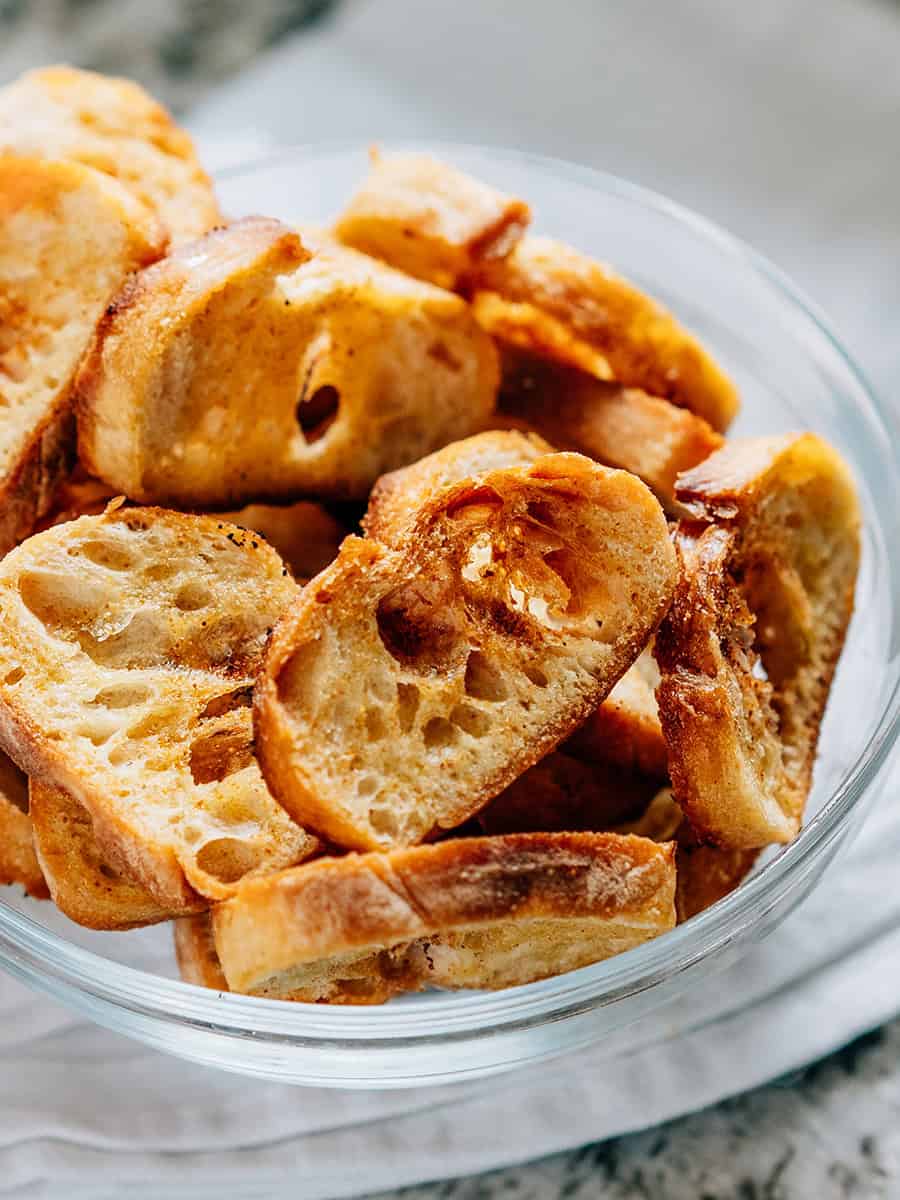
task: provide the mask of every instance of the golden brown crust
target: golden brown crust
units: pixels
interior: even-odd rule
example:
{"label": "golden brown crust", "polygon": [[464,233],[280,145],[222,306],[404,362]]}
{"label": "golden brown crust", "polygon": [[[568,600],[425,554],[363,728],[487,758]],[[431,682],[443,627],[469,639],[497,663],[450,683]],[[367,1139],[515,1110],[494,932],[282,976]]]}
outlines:
{"label": "golden brown crust", "polygon": [[[400,550],[367,540],[347,538],[336,561],[306,588],[273,635],[255,694],[257,746],[266,780],[289,813],[339,844],[366,849],[407,845],[462,822],[553,748],[589,715],[640,652],[668,604],[674,577],[674,557],[660,505],[638,479],[571,454],[545,454],[525,466],[483,472],[434,491],[429,489]],[[471,446],[463,442],[434,456],[471,458]]]}
{"label": "golden brown crust", "polygon": [[820,723],[852,610],[859,555],[860,513],[851,477],[837,453],[813,434],[736,441],[685,477],[676,494],[697,516],[680,526],[677,541],[682,568],[673,603],[656,640],[656,653],[662,676],[657,695],[675,796],[700,838],[723,847],[748,850],[791,839],[798,831],[810,786]]}
{"label": "golden brown crust", "polygon": [[668,777],[668,753],[661,726],[655,692],[660,677],[651,648],[647,647],[617,683],[605,700],[564,745],[568,753],[592,763],[609,763],[660,781]]}
{"label": "golden brown crust", "polygon": [[26,777],[5,754],[0,753],[0,884],[6,885],[19,884],[34,899],[48,899],[50,894],[33,846],[31,822],[28,811],[28,782]]}
{"label": "golden brown crust", "polygon": [[[707,523],[717,520],[744,524],[751,519],[780,472],[791,471],[791,456],[799,454],[799,483],[804,474],[802,462],[806,454],[815,453],[818,445],[822,454],[834,460],[829,470],[845,476],[847,472],[831,449],[813,435],[786,434],[736,439],[727,442],[716,455],[684,473],[677,483],[678,497],[692,519]],[[785,483],[793,482],[793,474]]]}
{"label": "golden brown crust", "polygon": [[607,831],[645,810],[658,789],[658,781],[606,761],[584,762],[564,750],[553,752],[527,770],[482,809],[472,821],[478,831],[488,835],[518,833],[587,831],[594,832]]}
{"label": "golden brown crust", "polygon": [[759,849],[725,849],[715,846],[697,845],[679,841],[677,856],[677,873],[676,906],[679,924],[704,911],[734,891],[751,872],[760,853]]}
{"label": "golden brown crust", "polygon": [[18,458],[0,485],[0,555],[4,554],[30,534],[47,510],[59,486],[65,479],[75,463],[76,453],[75,421],[68,394],[58,398],[44,419],[31,432],[20,448]]}
{"label": "golden brown crust", "polygon": [[[196,915],[176,919],[172,925],[176,960],[181,977],[185,982],[222,992],[230,991],[217,952],[210,910]],[[335,981],[327,1000],[331,1002],[372,1005],[385,1002],[402,990],[418,990],[422,985],[417,975],[403,966],[402,957],[386,952],[355,963],[353,977]],[[284,1001],[307,1001],[320,996],[311,996],[308,989],[290,990],[277,986],[262,993]],[[408,988],[400,986],[403,977],[408,981]],[[389,971],[388,967],[393,959],[396,967]]]}
{"label": "golden brown crust", "polygon": [[30,533],[50,504],[55,489],[73,463],[75,432],[72,404],[73,379],[80,360],[106,307],[127,274],[160,256],[166,243],[160,226],[146,217],[120,185],[81,165],[0,154],[0,484],[0,555]]}
{"label": "golden brown crust", "polygon": [[674,486],[677,475],[705,459],[722,445],[723,439],[703,418],[639,389],[599,380],[583,371],[540,360],[534,356],[508,350],[503,356],[503,378],[499,400],[500,417],[523,422],[562,450],[575,450],[607,465],[631,471],[642,478],[669,510],[674,507]]}
{"label": "golden brown crust", "polygon": [[298,582],[305,583],[333,561],[348,530],[321,505],[311,501],[300,501],[286,506],[252,504],[221,516],[237,526],[257,532],[275,549]]}
{"label": "golden brown crust", "polygon": [[503,194],[426,155],[404,154],[382,155],[374,151],[370,173],[337,222],[334,233],[339,240],[410,275],[442,287],[453,288],[481,262],[507,255],[530,221],[530,211],[525,202]]}
{"label": "golden brown crust", "polygon": [[675,898],[679,924],[731,893],[749,873],[761,851],[701,846],[668,787],[660,789],[658,779],[606,763],[586,764],[557,751],[536,765],[490,803],[466,826],[465,833],[479,832],[495,836],[516,833],[580,831],[634,836],[676,845],[677,884]]}
{"label": "golden brown crust", "polygon": [[174,945],[177,963],[182,978],[185,982],[223,992],[229,990],[216,952],[209,911],[193,916],[182,917],[173,922]]}
{"label": "golden brown crust", "polygon": [[30,808],[35,851],[53,900],[65,915],[82,926],[100,930],[127,930],[168,920],[183,908],[173,911],[160,905],[146,889],[115,871],[104,858],[95,837],[91,818],[84,808],[62,790],[32,780],[29,788]]}
{"label": "golden brown crust", "polygon": [[[237,510],[217,514],[221,519],[239,527],[260,534],[277,552],[296,580],[302,584],[334,560],[347,529],[321,505],[311,501],[300,501],[294,504],[281,506],[253,504]],[[56,489],[49,510],[37,525],[35,531],[76,519],[84,515],[99,515],[116,495],[110,486],[86,473],[79,463],[74,470]]]}
{"label": "golden brown crust", "polygon": [[449,486],[490,471],[529,465],[545,454],[552,453],[554,448],[539,435],[515,430],[491,430],[452,444],[410,465],[381,476],[373,487],[362,524],[366,536],[396,547],[403,546],[422,510]]}
{"label": "golden brown crust", "polygon": [[11,152],[80,163],[111,177],[123,185],[148,212],[158,217],[177,241],[195,237],[217,224],[221,218],[210,179],[200,166],[191,137],[173,121],[169,113],[134,82],[61,66],[52,66],[26,73],[0,91],[0,152]]}
{"label": "golden brown crust", "polygon": [[695,338],[655,301],[602,265],[555,241],[530,235],[523,238],[508,257],[482,264],[470,282],[476,316],[490,333],[522,349],[563,364],[578,367],[600,379],[613,379],[690,410],[719,431],[725,430],[738,411],[739,399],[732,383]]}
{"label": "golden brown crust", "polygon": [[[659,934],[674,924],[674,847],[617,835],[564,833],[461,839],[384,854],[351,855],[338,859],[321,859],[302,868],[244,884],[237,895],[212,911],[217,951],[231,989],[277,995],[283,986],[295,999],[356,1003],[426,986],[510,986],[589,962]],[[575,961],[567,959],[566,935],[580,925],[582,942]],[[514,961],[502,961],[515,934],[521,938]],[[542,953],[529,940],[529,932],[539,927],[543,938]],[[558,920],[558,941],[548,943],[547,934]],[[304,978],[316,969],[304,992]]]}
{"label": "golden brown crust", "polygon": [[[156,499],[225,505],[228,495],[162,496],[145,482],[145,427],[160,422],[160,414],[142,403],[148,391],[159,405],[161,350],[184,333],[226,286],[237,288],[246,285],[265,296],[279,276],[290,272],[310,257],[296,233],[272,218],[247,217],[180,247],[130,280],[104,314],[77,378],[78,456],[86,471],[138,501],[151,502]],[[235,338],[240,330],[228,329],[228,337]]]}
{"label": "golden brown crust", "polygon": [[757,849],[729,849],[699,844],[680,807],[674,799],[670,787],[659,791],[644,813],[635,820],[616,827],[619,833],[647,837],[659,842],[675,841],[677,847],[676,862],[677,870],[676,907],[679,925],[705,910],[733,891],[751,871],[760,853]]}

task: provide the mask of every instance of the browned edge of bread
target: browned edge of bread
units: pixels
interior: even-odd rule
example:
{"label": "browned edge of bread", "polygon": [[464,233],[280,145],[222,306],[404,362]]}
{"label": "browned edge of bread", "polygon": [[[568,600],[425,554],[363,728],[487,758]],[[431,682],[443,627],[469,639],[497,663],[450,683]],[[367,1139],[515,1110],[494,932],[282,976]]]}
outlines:
{"label": "browned edge of bread", "polygon": [[243,885],[236,896],[213,909],[212,920],[219,959],[231,989],[275,995],[284,990],[296,998],[355,1003],[386,999],[388,995],[425,986],[511,986],[582,965],[640,943],[674,925],[674,846],[619,835],[562,833],[451,840],[408,850],[325,859]]}

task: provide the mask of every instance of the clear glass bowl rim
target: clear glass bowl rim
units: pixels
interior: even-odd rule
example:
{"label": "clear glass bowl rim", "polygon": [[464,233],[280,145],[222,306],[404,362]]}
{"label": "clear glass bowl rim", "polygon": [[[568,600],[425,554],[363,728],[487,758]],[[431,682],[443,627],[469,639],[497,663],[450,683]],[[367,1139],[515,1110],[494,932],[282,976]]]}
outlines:
{"label": "clear glass bowl rim", "polygon": [[[0,938],[22,975],[93,997],[103,1007],[110,1006],[196,1028],[201,1026],[222,1033],[296,1045],[377,1047],[426,1045],[523,1029],[611,1003],[644,990],[716,952],[776,904],[835,837],[843,833],[849,817],[886,762],[900,733],[900,663],[891,662],[892,686],[872,737],[837,787],[795,841],[727,898],[691,921],[629,953],[549,980],[494,993],[432,995],[427,1004],[356,1008],[292,1003],[215,992],[122,965],[71,943],[0,901]],[[486,152],[597,189],[671,218],[764,279],[785,302],[802,312],[831,345],[865,397],[868,421],[883,436],[896,483],[900,476],[900,433],[894,413],[880,400],[816,306],[772,263],[715,223],[650,190],[607,173],[553,158],[505,148],[430,140],[429,149],[452,159],[454,152]],[[280,147],[218,172],[222,180],[306,157],[362,150],[359,140]],[[883,564],[890,573],[892,619],[896,625],[900,596],[900,568],[886,558]],[[396,142],[390,148],[423,148],[417,143]]]}

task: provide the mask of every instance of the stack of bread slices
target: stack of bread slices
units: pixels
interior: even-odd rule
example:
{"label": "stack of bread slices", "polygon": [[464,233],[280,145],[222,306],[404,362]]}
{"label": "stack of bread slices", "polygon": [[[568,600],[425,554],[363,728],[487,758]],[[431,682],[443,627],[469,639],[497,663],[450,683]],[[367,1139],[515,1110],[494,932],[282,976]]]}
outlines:
{"label": "stack of bread slices", "polygon": [[810,789],[820,723],[852,610],[861,525],[853,481],[837,453],[813,433],[725,440],[740,403],[734,386],[698,340],[648,295],[574,249],[530,232],[530,206],[425,155],[373,155],[370,173],[330,228],[290,227],[264,216],[224,217],[188,136],[135,84],[60,67],[31,72],[0,93],[0,748],[0,879],[51,899],[75,923],[118,931],[171,919],[184,979],[218,989],[299,1001],[373,1003],[422,988],[497,988],[531,982],[627,951],[685,921],[739,885],[763,848],[796,837]]}

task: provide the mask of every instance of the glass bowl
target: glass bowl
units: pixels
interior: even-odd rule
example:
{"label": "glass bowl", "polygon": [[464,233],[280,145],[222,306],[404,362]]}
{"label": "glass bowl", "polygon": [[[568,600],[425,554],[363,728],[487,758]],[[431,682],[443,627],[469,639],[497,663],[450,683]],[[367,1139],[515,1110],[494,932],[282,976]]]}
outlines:
{"label": "glass bowl", "polygon": [[[0,964],[21,979],[108,1027],[185,1058],[252,1075],[294,1083],[338,1087],[391,1088],[475,1079],[600,1041],[613,1053],[628,1047],[628,1025],[730,963],[782,921],[819,881],[876,797],[898,729],[900,660],[898,438],[891,419],[815,308],[767,262],[707,221],[635,186],[587,169],[506,150],[432,144],[434,153],[533,204],[538,228],[608,262],[660,299],[701,336],[740,385],[745,406],[734,432],[749,433],[811,428],[838,445],[855,471],[865,511],[864,555],[854,618],[827,712],[807,825],[793,844],[770,857],[736,892],[685,925],[631,952],[560,977],[497,993],[430,993],[393,1002],[382,1008],[347,1008],[296,1004],[214,993],[177,980],[169,930],[163,926],[128,934],[95,934],[71,924],[50,905],[9,896],[0,905]],[[360,145],[294,149],[227,172],[218,180],[224,208],[233,216],[257,212],[293,221],[326,222],[339,210],[366,169],[366,152]]]}

